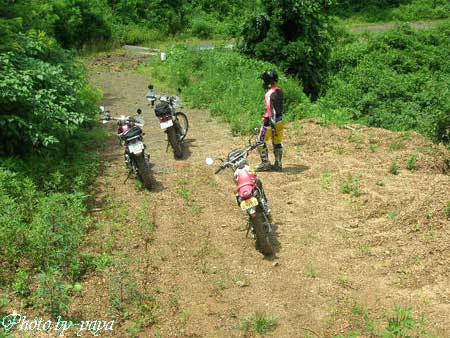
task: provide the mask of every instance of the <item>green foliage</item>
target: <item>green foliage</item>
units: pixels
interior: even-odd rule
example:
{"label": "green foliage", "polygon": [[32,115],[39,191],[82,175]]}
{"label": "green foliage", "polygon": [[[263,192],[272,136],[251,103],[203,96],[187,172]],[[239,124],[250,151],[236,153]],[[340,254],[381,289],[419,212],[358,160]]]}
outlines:
{"label": "green foliage", "polygon": [[[180,47],[170,50],[168,60],[163,62],[155,58],[151,61],[150,66],[142,71],[151,73],[152,78],[159,79],[173,88],[183,88],[183,97],[187,99],[192,106],[197,107],[210,108],[212,115],[223,117],[231,125],[232,131],[236,134],[244,132],[249,132],[254,128],[260,126],[262,114],[264,110],[264,93],[259,76],[264,70],[275,67],[270,64],[245,57],[236,52],[218,49],[209,51],[194,51]],[[303,94],[302,89],[293,79],[287,77],[280,72],[280,79],[279,83],[285,94],[285,120],[291,121],[304,116],[306,108],[310,105],[308,98]]]}
{"label": "green foliage", "polygon": [[77,259],[79,255],[78,250],[83,232],[83,225],[85,221],[84,214],[84,201],[79,195],[70,194],[55,193],[47,197],[42,198],[37,206],[29,231],[27,235],[29,243],[29,253],[35,267],[39,267],[45,271],[52,267],[57,267],[62,271],[69,273],[70,263]]}
{"label": "green foliage", "polygon": [[37,276],[38,282],[38,287],[34,296],[35,306],[44,309],[56,317],[57,316],[67,312],[70,304],[70,298],[67,286],[63,279],[62,275],[59,271],[51,269],[46,273],[42,273]]}
{"label": "green foliage", "polygon": [[345,181],[341,184],[340,191],[345,194],[349,194],[354,197],[358,197],[361,195],[360,184],[360,180],[350,175]]}
{"label": "green foliage", "polygon": [[447,218],[450,219],[450,200],[449,200],[445,208],[444,212]]}
{"label": "green foliage", "polygon": [[392,161],[389,168],[389,173],[391,173],[393,175],[398,175],[399,173],[399,169],[396,161]]}
{"label": "green foliage", "polygon": [[92,263],[95,267],[97,271],[103,271],[105,270],[114,263],[113,257],[110,255],[106,253],[104,253],[94,258]]}
{"label": "green foliage", "polygon": [[325,91],[327,76],[327,65],[333,42],[333,36],[331,22],[327,13],[334,0],[309,0],[305,1],[295,0],[286,1],[280,0],[271,1],[267,0],[264,3],[264,13],[257,13],[244,24],[241,51],[247,55],[279,65],[285,71],[298,77],[303,83],[305,92],[311,95],[314,100]]}
{"label": "green foliage", "polygon": [[33,149],[54,144],[71,135],[93,118],[97,107],[98,94],[87,83],[83,68],[76,63],[72,54],[58,47],[53,40],[42,33],[31,32],[27,34],[16,33],[16,41],[9,52],[0,53],[0,153],[24,153]]}
{"label": "green foliage", "polygon": [[[0,287],[11,290],[23,297],[30,297],[29,285],[36,273],[40,273],[39,291],[33,294],[33,302],[38,306],[53,312],[65,309],[68,303],[65,298],[66,293],[61,285],[66,280],[77,281],[93,265],[89,258],[80,253],[80,246],[87,223],[85,203],[87,191],[98,170],[98,160],[97,149],[103,135],[95,130],[76,133],[73,139],[60,144],[58,149],[42,151],[40,155],[30,154],[20,159],[8,158],[0,158],[0,242],[0,255],[2,262],[2,269],[0,269]],[[52,299],[44,299],[54,286],[56,294],[52,294]]]}
{"label": "green foliage", "polygon": [[13,289],[16,293],[17,294],[23,297],[27,297],[30,293],[29,284],[29,275],[27,271],[22,269],[19,269],[16,274],[16,278],[13,284]]}
{"label": "green foliage", "polygon": [[362,2],[358,0],[341,0],[333,9],[332,13],[342,18],[350,20],[353,22],[369,22],[392,21],[414,21],[430,19],[437,19],[448,18],[450,15],[450,3],[446,0],[371,0]]}
{"label": "green foliage", "polygon": [[150,29],[157,26],[157,30],[163,34],[174,34],[183,30],[187,23],[185,14],[185,10],[182,0],[155,0],[151,1],[141,0],[106,0],[112,11],[116,22],[126,25],[135,25],[137,24],[142,25]]}
{"label": "green foliage", "polygon": [[417,169],[417,165],[418,157],[416,154],[413,154],[408,160],[406,166],[407,169],[411,171]]}
{"label": "green foliage", "polygon": [[246,331],[254,331],[260,334],[264,334],[271,331],[275,330],[278,325],[278,320],[276,317],[262,313],[257,312],[252,316],[248,318],[244,319],[241,325],[241,328]]}
{"label": "green foliage", "polygon": [[450,22],[435,30],[417,32],[405,26],[387,33],[369,37],[363,41],[357,40],[345,43],[333,51],[330,66],[331,73],[330,84],[326,96],[320,99],[317,108],[334,122],[342,123],[355,121],[372,126],[400,131],[409,130],[416,130],[437,142],[450,142],[450,98],[449,94],[450,82],[450,57],[446,50],[450,28]]}
{"label": "green foliage", "polygon": [[45,32],[50,36],[55,37],[58,42],[65,48],[79,48],[86,44],[109,40],[112,36],[111,27],[107,15],[108,9],[102,1],[80,0],[47,0],[43,1],[23,0],[17,1],[10,1],[6,4],[0,3],[0,12],[3,12],[5,17],[10,18],[18,18],[23,24],[23,29],[26,31],[33,29]]}
{"label": "green foliage", "polygon": [[397,306],[394,311],[394,315],[388,320],[388,324],[383,333],[382,338],[406,338],[410,337],[411,332],[414,328],[418,327],[422,324],[412,316],[412,310],[410,309],[399,307]]}

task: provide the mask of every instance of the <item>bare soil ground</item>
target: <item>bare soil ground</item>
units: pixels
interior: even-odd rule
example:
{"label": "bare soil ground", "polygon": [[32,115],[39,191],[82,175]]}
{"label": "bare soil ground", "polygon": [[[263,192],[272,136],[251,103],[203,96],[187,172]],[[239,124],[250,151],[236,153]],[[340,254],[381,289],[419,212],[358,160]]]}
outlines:
{"label": "bare soil ground", "polygon": [[[133,177],[125,181],[127,173],[122,160],[122,150],[114,136],[115,126],[106,126],[111,132],[103,162],[103,170],[95,184],[96,198],[92,206],[102,210],[92,214],[95,227],[87,236],[85,251],[111,257],[114,263],[102,271],[90,273],[83,282],[83,293],[75,299],[71,314],[73,318],[117,320],[113,333],[98,335],[108,337],[203,337],[207,338],[256,337],[260,335],[245,325],[245,319],[259,313],[275,317],[278,325],[264,336],[283,338],[330,337],[359,331],[359,337],[376,337],[386,325],[395,304],[413,309],[415,318],[425,318],[424,328],[438,337],[450,337],[450,223],[446,210],[450,197],[450,180],[445,163],[450,153],[443,147],[434,145],[416,133],[397,133],[379,129],[351,126],[347,128],[325,127],[313,120],[291,123],[286,129],[284,173],[260,173],[272,207],[279,245],[276,257],[264,258],[254,247],[253,241],[245,236],[246,220],[236,205],[231,174],[212,175],[214,170],[203,162],[207,156],[225,156],[231,150],[245,144],[247,139],[232,137],[227,125],[210,117],[207,111],[186,109],[190,124],[185,159],[175,161],[170,149],[166,153],[166,138],[144,97],[149,80],[135,70],[136,60],[116,56],[90,62],[92,82],[104,90],[104,104],[114,113],[132,112],[139,107],[143,108],[145,121],[145,142],[151,155],[152,170],[157,183],[153,191],[144,191]],[[414,171],[405,168],[412,154],[418,158]],[[394,161],[398,167],[398,175],[390,174],[389,169]],[[249,160],[255,165],[258,159],[255,153]],[[417,331],[416,337],[426,337]]]}

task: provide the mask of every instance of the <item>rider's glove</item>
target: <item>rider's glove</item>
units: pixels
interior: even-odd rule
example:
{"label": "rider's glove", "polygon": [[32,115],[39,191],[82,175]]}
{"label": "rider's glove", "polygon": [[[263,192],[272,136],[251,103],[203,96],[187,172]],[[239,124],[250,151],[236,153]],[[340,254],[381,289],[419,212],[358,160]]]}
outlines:
{"label": "rider's glove", "polygon": [[263,124],[266,128],[267,127],[271,126],[272,123],[270,117],[266,116],[263,116],[262,121],[263,119]]}

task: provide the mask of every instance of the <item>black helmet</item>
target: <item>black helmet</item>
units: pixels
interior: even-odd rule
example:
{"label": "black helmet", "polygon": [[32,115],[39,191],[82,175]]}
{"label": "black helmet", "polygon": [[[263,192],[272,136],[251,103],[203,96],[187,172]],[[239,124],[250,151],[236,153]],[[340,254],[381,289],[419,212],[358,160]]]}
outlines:
{"label": "black helmet", "polygon": [[278,75],[276,71],[272,70],[267,70],[261,75],[261,79],[263,80],[265,85],[272,84],[278,81]]}

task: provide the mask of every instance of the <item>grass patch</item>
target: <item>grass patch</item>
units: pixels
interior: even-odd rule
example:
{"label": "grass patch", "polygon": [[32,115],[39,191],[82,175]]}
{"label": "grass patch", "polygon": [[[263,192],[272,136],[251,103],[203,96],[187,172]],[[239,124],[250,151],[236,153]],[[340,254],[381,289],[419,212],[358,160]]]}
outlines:
{"label": "grass patch", "polygon": [[321,179],[321,185],[323,189],[328,190],[331,188],[332,183],[333,179],[333,175],[332,172],[328,171],[326,171],[322,174]]}
{"label": "grass patch", "polygon": [[449,220],[450,218],[450,202],[449,200],[444,210],[445,215]]}
{"label": "grass patch", "polygon": [[[43,150],[37,154],[31,154],[21,158],[0,158],[0,234],[0,254],[2,258],[2,268],[0,272],[0,288],[12,288],[29,304],[43,309],[53,314],[67,312],[71,299],[71,294],[66,287],[79,281],[85,273],[97,266],[105,266],[100,260],[82,254],[80,249],[86,232],[91,226],[91,221],[86,214],[92,183],[98,172],[100,158],[98,153],[106,135],[98,129],[80,131],[53,149]],[[32,279],[37,281],[37,291],[32,294],[25,287]]]}
{"label": "grass patch", "polygon": [[307,265],[305,274],[306,274],[307,277],[312,278],[316,278],[320,275],[319,274],[317,267],[311,262],[310,261]]}
{"label": "grass patch", "polygon": [[396,161],[392,161],[389,168],[389,173],[393,175],[398,175],[399,173],[399,169]]}
{"label": "grass patch", "polygon": [[349,194],[354,197],[359,197],[361,194],[360,181],[358,178],[352,177],[351,175],[341,184],[340,191],[345,194]]}
{"label": "grass patch", "polygon": [[279,320],[275,316],[269,315],[262,313],[258,312],[250,317],[243,320],[241,325],[241,329],[245,331],[252,331],[256,332],[260,334],[264,334],[275,330],[279,324]]}
{"label": "grass patch", "polygon": [[407,169],[411,171],[419,169],[418,168],[417,166],[418,156],[415,154],[408,159],[406,166]]}
{"label": "grass patch", "polygon": [[285,94],[285,121],[292,121],[305,116],[305,111],[310,105],[309,99],[305,95],[301,86],[293,79],[287,77],[274,65],[242,56],[237,52],[219,48],[214,50],[198,51],[182,47],[177,47],[169,50],[169,58],[164,62],[154,57],[148,66],[139,69],[149,77],[158,79],[160,86],[167,88],[182,88],[184,97],[190,106],[198,108],[208,108],[213,116],[219,116],[231,124],[232,131],[235,135],[252,131],[255,127],[259,127],[261,123],[261,115],[264,110],[264,93],[259,76],[265,70],[274,68],[278,70],[280,77],[279,84]]}

